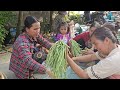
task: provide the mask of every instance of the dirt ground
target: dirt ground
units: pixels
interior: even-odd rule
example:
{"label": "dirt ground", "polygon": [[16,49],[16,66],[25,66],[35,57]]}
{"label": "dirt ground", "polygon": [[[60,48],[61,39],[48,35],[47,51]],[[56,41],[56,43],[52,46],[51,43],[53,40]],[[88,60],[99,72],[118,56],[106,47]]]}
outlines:
{"label": "dirt ground", "polygon": [[[13,72],[9,70],[9,63],[11,55],[11,52],[7,52],[4,51],[0,52],[0,72],[4,73],[6,79],[17,79]],[[35,78],[40,79],[50,79],[47,74],[41,74],[37,73],[33,76],[35,76]]]}

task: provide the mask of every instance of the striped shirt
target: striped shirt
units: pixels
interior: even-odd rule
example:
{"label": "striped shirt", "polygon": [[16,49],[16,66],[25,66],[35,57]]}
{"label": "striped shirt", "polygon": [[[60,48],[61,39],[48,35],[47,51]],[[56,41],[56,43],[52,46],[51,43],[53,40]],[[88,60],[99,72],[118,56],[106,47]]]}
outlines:
{"label": "striped shirt", "polygon": [[[14,72],[17,77],[17,78],[24,79],[29,79],[30,75],[33,71],[38,71],[40,73],[45,73],[45,71],[46,71],[44,66],[35,61],[32,57],[34,46],[34,40],[30,38],[27,34],[22,34],[20,35],[19,35],[15,42],[14,42],[12,55],[11,56],[9,67],[10,70]],[[38,36],[37,39],[38,43],[45,47],[45,48],[49,49],[51,46],[51,44],[45,39],[40,35],[39,34],[39,38]]]}

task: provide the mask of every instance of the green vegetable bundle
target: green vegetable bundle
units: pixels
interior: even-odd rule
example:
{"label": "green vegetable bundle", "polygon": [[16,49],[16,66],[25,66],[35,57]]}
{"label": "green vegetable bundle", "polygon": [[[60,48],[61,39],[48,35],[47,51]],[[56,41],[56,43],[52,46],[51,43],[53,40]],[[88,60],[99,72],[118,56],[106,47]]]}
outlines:
{"label": "green vegetable bundle", "polygon": [[75,57],[80,55],[81,53],[81,49],[78,43],[74,40],[70,40],[70,48],[73,56]]}
{"label": "green vegetable bundle", "polygon": [[46,62],[46,66],[48,66],[51,70],[52,71],[54,76],[59,79],[64,78],[66,78],[66,74],[65,74],[67,66],[66,55],[66,50],[68,46],[67,47],[67,43],[66,45],[63,41],[59,40],[61,41],[58,41],[51,47],[47,56]]}

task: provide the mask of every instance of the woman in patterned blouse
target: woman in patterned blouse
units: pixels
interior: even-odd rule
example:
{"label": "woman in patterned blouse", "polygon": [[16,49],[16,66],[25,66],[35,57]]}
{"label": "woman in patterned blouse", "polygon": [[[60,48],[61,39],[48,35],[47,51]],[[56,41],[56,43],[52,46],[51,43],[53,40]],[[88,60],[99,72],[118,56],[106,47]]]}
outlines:
{"label": "woman in patterned blouse", "polygon": [[[34,60],[32,56],[33,56],[33,52],[35,47],[34,44],[35,40],[33,39],[36,38],[37,42],[38,43],[42,46],[48,49],[50,49],[50,48],[52,44],[45,39],[39,34],[40,32],[40,23],[35,17],[31,16],[27,16],[24,22],[24,30],[23,28],[24,33],[20,34],[14,43],[13,47],[13,51],[11,56],[9,68],[12,72],[13,71],[17,78],[22,79],[30,79],[32,77],[33,73],[33,71],[36,71],[42,74],[47,73],[45,72],[49,72],[46,68],[35,60]],[[42,54],[41,52],[41,56],[42,58]]]}

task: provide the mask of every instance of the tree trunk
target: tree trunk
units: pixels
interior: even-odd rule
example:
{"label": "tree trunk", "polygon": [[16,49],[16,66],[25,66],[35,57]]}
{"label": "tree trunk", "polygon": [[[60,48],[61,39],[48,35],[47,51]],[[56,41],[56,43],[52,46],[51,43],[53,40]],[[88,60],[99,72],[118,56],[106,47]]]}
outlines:
{"label": "tree trunk", "polygon": [[70,11],[68,11],[68,18],[70,15]]}
{"label": "tree trunk", "polygon": [[16,38],[18,37],[21,32],[21,28],[23,17],[23,11],[19,11],[18,18],[17,28],[15,29],[17,29]]}
{"label": "tree trunk", "polygon": [[54,31],[52,29],[52,25],[53,21],[52,16],[54,11],[50,11],[50,32]]}

